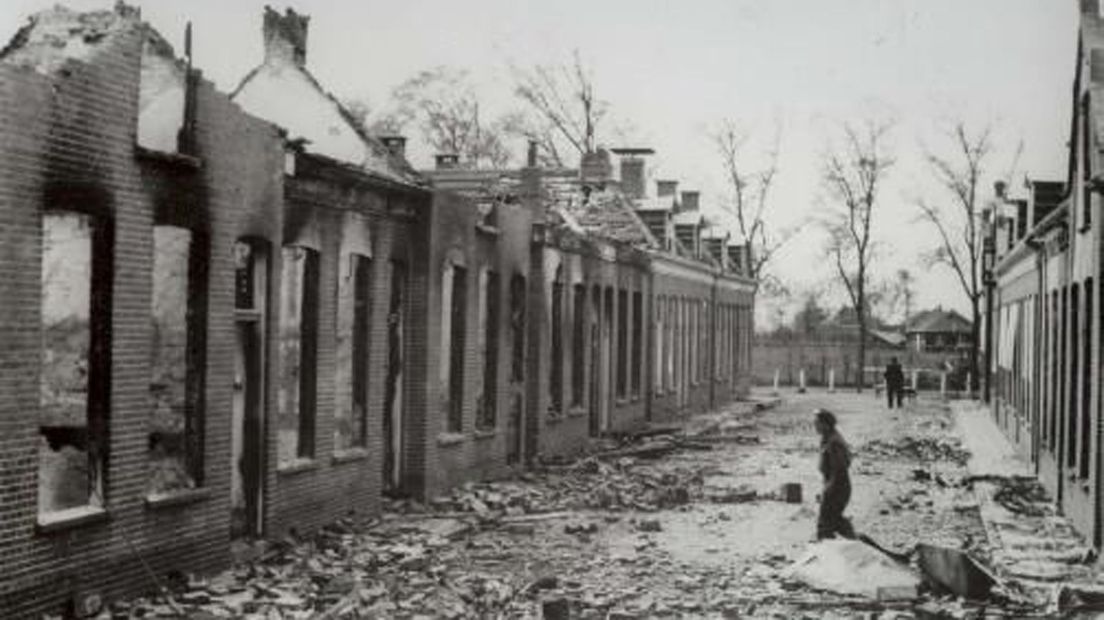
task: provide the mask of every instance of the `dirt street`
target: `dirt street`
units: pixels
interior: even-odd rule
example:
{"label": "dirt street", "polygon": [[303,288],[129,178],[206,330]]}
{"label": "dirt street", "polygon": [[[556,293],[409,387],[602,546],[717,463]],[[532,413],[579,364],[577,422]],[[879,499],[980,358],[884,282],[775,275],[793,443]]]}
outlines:
{"label": "dirt street", "polygon": [[[394,512],[368,528],[337,526],[316,539],[276,548],[264,558],[213,579],[190,581],[169,607],[166,601],[139,601],[121,609],[136,614],[203,610],[207,617],[367,617],[390,618],[467,617],[540,618],[569,609],[571,618],[701,617],[740,618],[914,617],[911,603],[877,603],[812,590],[781,574],[814,538],[819,475],[817,471],[818,443],[810,412],[821,406],[838,414],[840,431],[853,448],[853,499],[848,512],[857,530],[890,548],[907,551],[920,541],[971,550],[981,561],[989,561],[985,532],[973,494],[959,484],[967,455],[959,446],[945,405],[925,400],[891,411],[873,393],[789,394],[775,407],[759,411],[746,404],[693,420],[689,439],[674,441],[663,436],[642,440],[658,458],[613,454],[553,466],[518,480],[470,485],[428,506],[397,504]],[[800,482],[805,500],[800,505],[783,501],[781,485]]]}

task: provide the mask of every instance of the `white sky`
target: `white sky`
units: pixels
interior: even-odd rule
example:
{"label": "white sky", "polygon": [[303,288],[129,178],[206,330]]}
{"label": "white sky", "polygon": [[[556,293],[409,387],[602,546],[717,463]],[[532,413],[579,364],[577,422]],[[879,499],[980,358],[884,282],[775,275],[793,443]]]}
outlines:
{"label": "white sky", "polygon": [[[421,69],[447,64],[472,71],[491,108],[513,108],[508,63],[564,62],[576,48],[592,68],[599,97],[607,101],[616,119],[635,128],[635,143],[655,147],[654,174],[682,180],[681,187],[702,189],[705,207],[724,190],[722,171],[707,133],[723,117],[733,118],[765,142],[777,117],[783,121],[783,144],[774,204],[776,224],[790,223],[822,212],[819,158],[829,130],[874,108],[898,120],[893,141],[898,161],[873,224],[880,248],[877,276],[908,267],[918,276],[918,308],[939,304],[966,310],[966,299],[948,272],[920,266],[917,256],[936,241],[932,232],[916,221],[910,196],[934,192],[920,157],[919,143],[939,145],[937,130],[950,119],[963,118],[977,126],[991,120],[998,129],[998,147],[990,169],[1004,175],[1020,138],[1025,142],[1013,188],[1027,174],[1035,178],[1064,178],[1071,88],[1077,38],[1077,0],[692,0],[559,0],[555,2],[405,0],[401,1],[301,0],[289,6],[311,16],[307,67],[337,96],[367,98],[375,107],[385,103],[391,88]],[[193,21],[196,65],[226,91],[262,59],[261,18],[265,0],[138,0],[145,18],[179,49],[185,22]],[[775,271],[800,291],[830,281],[820,231],[811,226],[780,255]],[[45,0],[4,0],[0,15],[0,38],[8,39],[30,14],[54,4]],[[108,8],[108,0],[69,0],[64,4],[80,10]],[[429,153],[415,152],[415,164],[427,164]]]}

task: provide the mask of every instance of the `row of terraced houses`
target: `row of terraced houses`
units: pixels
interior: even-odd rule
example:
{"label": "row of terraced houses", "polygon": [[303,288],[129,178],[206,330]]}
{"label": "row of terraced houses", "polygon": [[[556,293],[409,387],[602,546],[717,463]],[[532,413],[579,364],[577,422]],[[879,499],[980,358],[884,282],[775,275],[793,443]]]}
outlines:
{"label": "row of terraced houses", "polygon": [[469,170],[442,154],[433,170],[417,171],[407,162],[403,137],[370,135],[307,70],[307,16],[266,10],[263,19],[265,58],[230,95],[219,92],[132,9],[120,4],[113,12],[77,13],[60,7],[35,15],[0,54],[0,339],[0,615],[12,619],[77,607],[85,600],[131,595],[152,585],[148,574],[208,572],[228,565],[230,542],[307,532],[336,518],[375,516],[385,493],[424,499],[469,480],[505,476],[540,457],[569,456],[595,437],[678,419],[734,400],[748,390],[754,282],[746,276],[750,255],[702,217],[698,193],[646,179],[647,148],[585,153],[577,169],[541,169],[533,152],[520,170]]}
{"label": "row of terraced houses", "polygon": [[1098,0],[1082,0],[1073,94],[1067,101],[1070,117],[1067,171],[1065,179],[1027,181],[1025,199],[1013,199],[999,182],[993,206],[986,211],[987,233],[984,242],[986,398],[1000,427],[1031,462],[1046,489],[1083,535],[1099,549],[1104,539],[1104,445],[1102,441],[1102,339],[1104,335],[1104,290],[1101,286],[1104,215],[1101,210],[1104,170],[1104,22]]}

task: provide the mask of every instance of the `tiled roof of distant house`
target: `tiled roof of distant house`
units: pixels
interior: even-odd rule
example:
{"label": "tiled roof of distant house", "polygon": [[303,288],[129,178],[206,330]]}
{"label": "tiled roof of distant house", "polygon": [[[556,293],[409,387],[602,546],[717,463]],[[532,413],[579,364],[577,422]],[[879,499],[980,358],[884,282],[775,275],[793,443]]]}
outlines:
{"label": "tiled roof of distant house", "polygon": [[938,308],[936,309],[923,311],[912,317],[906,330],[909,333],[971,333],[971,322],[953,310],[945,310]]}

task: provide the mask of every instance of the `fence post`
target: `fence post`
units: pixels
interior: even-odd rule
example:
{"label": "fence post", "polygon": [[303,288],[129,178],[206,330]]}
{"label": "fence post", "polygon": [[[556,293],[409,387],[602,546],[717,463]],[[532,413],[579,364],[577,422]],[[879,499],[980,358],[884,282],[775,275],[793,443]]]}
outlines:
{"label": "fence post", "polygon": [[835,388],[834,384],[835,380],[834,368],[830,368],[828,372],[828,393],[835,393]]}
{"label": "fence post", "polygon": [[805,369],[801,368],[799,371],[799,382],[798,393],[806,393],[806,380]]}
{"label": "fence post", "polygon": [[778,395],[779,393],[780,369],[776,368],[774,373],[773,382],[773,395]]}
{"label": "fence post", "polygon": [[947,374],[944,370],[940,375],[940,395],[941,399],[946,400]]}

